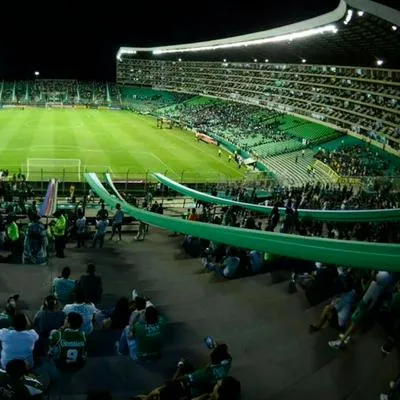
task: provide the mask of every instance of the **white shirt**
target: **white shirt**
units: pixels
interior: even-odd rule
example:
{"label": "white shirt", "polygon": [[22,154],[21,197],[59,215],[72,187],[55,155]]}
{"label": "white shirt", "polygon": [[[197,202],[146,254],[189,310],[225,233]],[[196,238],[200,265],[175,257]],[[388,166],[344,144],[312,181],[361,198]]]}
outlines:
{"label": "white shirt", "polygon": [[20,359],[28,362],[30,366],[33,366],[33,350],[35,343],[39,338],[38,334],[33,330],[16,331],[12,329],[0,329],[0,340],[2,345],[1,358],[1,366],[5,369],[8,362],[14,359]]}
{"label": "white shirt", "polygon": [[79,304],[76,303],[72,304],[66,304],[63,310],[66,315],[72,312],[75,312],[81,315],[83,319],[83,323],[80,330],[86,334],[90,334],[93,330],[93,317],[97,312],[96,307],[91,303],[85,303]]}

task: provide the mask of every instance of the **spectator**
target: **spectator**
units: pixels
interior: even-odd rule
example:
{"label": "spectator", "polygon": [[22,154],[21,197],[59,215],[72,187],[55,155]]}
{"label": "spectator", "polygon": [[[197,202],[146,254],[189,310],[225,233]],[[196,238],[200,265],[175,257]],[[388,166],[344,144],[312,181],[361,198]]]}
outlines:
{"label": "spectator", "polygon": [[56,297],[61,304],[66,304],[72,300],[72,296],[77,284],[76,280],[70,279],[71,271],[69,267],[64,267],[62,271],[61,276],[54,279],[53,284],[53,291]]}
{"label": "spectator", "polygon": [[83,247],[85,247],[85,243],[86,227],[86,218],[83,212],[83,210],[79,209],[78,212],[78,217],[76,223],[77,242],[77,246],[78,248]]}
{"label": "spectator", "polygon": [[116,303],[115,307],[108,311],[103,311],[102,314],[105,318],[102,323],[103,329],[112,329],[123,330],[129,323],[130,316],[132,312],[132,306],[127,297],[121,297]]}
{"label": "spectator", "polygon": [[101,277],[95,274],[96,270],[94,263],[87,266],[87,273],[81,276],[80,281],[79,279],[78,285],[80,289],[83,293],[87,301],[95,304],[101,302],[102,288],[102,281]]}
{"label": "spectator", "polygon": [[2,399],[15,400],[26,400],[39,397],[44,391],[44,386],[33,374],[29,374],[25,362],[19,359],[12,359],[7,364],[5,370],[0,370],[0,391]]}
{"label": "spectator", "polygon": [[37,333],[32,329],[28,330],[28,323],[24,314],[16,314],[13,319],[13,329],[5,328],[0,330],[0,340],[2,345],[1,358],[1,364],[3,369],[6,368],[9,361],[16,359],[24,360],[31,369],[34,363],[33,360],[33,352],[34,346],[39,337]]}
{"label": "spectator", "polygon": [[15,295],[10,297],[9,297],[6,303],[4,310],[0,314],[0,329],[5,328],[9,328],[12,326],[14,315],[15,317],[17,305],[16,303],[19,297],[19,295]]}
{"label": "spectator", "polygon": [[80,331],[83,323],[83,319],[81,315],[75,312],[70,312],[67,316],[64,327],[60,329],[52,331],[49,338],[49,353],[58,369],[72,371],[82,368],[84,366],[86,359],[86,337],[84,333]]}
{"label": "spectator", "polygon": [[47,249],[48,243],[46,229],[40,221],[40,217],[36,214],[31,216],[31,222],[28,226],[25,236],[24,244],[23,261],[24,264],[31,264],[42,265],[46,264],[47,260]]}
{"label": "spectator", "polygon": [[233,247],[227,249],[227,254],[222,264],[216,264],[208,262],[205,264],[205,268],[209,271],[214,271],[220,276],[230,279],[234,278],[238,270],[240,262],[240,258],[237,255],[237,249]]}
{"label": "spectator", "polygon": [[39,335],[39,339],[47,339],[49,335],[52,330],[59,329],[63,325],[65,318],[65,313],[59,309],[59,304],[56,297],[54,295],[50,295],[45,298],[43,305],[40,310],[36,314],[34,320],[34,326],[36,331]]}
{"label": "spectator", "polygon": [[7,215],[7,231],[6,229],[7,240],[9,244],[11,251],[13,260],[14,258],[18,256],[19,250],[19,240],[20,236],[19,229],[15,221],[13,216],[9,215],[8,217]]}
{"label": "spectator", "polygon": [[228,348],[226,344],[218,344],[213,350],[210,355],[210,362],[203,368],[195,370],[192,366],[185,361],[178,364],[178,369],[175,375],[175,378],[182,380],[185,384],[189,386],[191,395],[193,397],[202,395],[211,392],[219,380],[227,377],[231,366],[232,358],[228,352]]}
{"label": "spectator", "polygon": [[106,232],[107,226],[108,228],[109,223],[108,219],[106,217],[102,217],[102,220],[100,216],[99,215],[97,218],[96,229],[95,235],[94,235],[92,247],[95,248],[96,246],[97,241],[99,241],[99,247],[102,248],[104,243],[104,237]]}
{"label": "spectator", "polygon": [[133,359],[138,360],[154,359],[160,357],[163,345],[163,336],[165,323],[164,318],[159,316],[157,309],[153,306],[151,306],[146,308],[144,316],[144,321],[139,320],[134,324],[132,333],[133,337],[132,343],[133,345],[130,350],[130,354]]}
{"label": "spectator", "polygon": [[34,200],[31,205],[28,209],[28,211],[27,209],[28,217],[30,220],[31,221],[37,220],[38,215],[36,201]]}
{"label": "spectator", "polygon": [[55,216],[56,220],[53,226],[53,232],[55,241],[55,245],[56,257],[60,258],[64,258],[65,257],[64,252],[65,244],[66,224],[66,219],[64,215],[58,210],[54,213],[54,218]]}
{"label": "spectator", "polygon": [[98,210],[96,217],[101,220],[109,219],[108,218],[109,214],[107,208],[106,210],[105,205],[103,201],[101,201],[101,205],[100,210]]}
{"label": "spectator", "polygon": [[121,230],[124,217],[124,214],[119,203],[116,206],[116,212],[113,219],[112,228],[112,233],[110,239],[111,241],[116,231],[118,231],[119,239],[120,241],[121,239]]}
{"label": "spectator", "polygon": [[83,323],[81,327],[81,331],[87,335],[89,335],[93,332],[94,328],[93,323],[95,320],[95,316],[98,311],[94,305],[95,304],[85,301],[84,293],[79,288],[75,293],[75,299],[74,303],[65,305],[63,310],[67,317],[70,312],[75,312],[81,315],[83,320]]}
{"label": "spectator", "polygon": [[4,249],[4,245],[6,240],[6,227],[3,216],[4,215],[0,214],[0,251]]}

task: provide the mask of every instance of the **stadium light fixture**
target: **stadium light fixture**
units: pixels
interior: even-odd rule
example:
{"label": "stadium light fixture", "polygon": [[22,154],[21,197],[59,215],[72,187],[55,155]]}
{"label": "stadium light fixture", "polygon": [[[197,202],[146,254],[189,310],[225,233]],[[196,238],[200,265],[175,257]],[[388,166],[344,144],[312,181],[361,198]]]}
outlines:
{"label": "stadium light fixture", "polygon": [[393,25],[392,28],[393,31],[397,31],[398,27],[395,25]]}
{"label": "stadium light fixture", "polygon": [[245,47],[252,45],[259,45],[271,43],[287,42],[292,40],[301,39],[327,33],[337,33],[337,28],[335,25],[331,24],[315,28],[282,35],[246,41],[229,43],[209,45],[194,47],[159,49],[155,49],[152,51],[154,55],[191,52],[214,50]]}
{"label": "stadium light fixture", "polygon": [[258,60],[256,58],[253,60],[255,64],[256,62],[257,64]]}
{"label": "stadium light fixture", "polygon": [[303,58],[301,61],[303,62],[301,63],[306,63],[307,61],[307,60]]}
{"label": "stadium light fixture", "polygon": [[376,61],[376,65],[378,66],[382,66],[384,63],[385,62],[381,59],[377,59]]}
{"label": "stadium light fixture", "polygon": [[361,18],[364,14],[364,11],[360,10],[357,12],[358,17],[359,15]]}
{"label": "stadium light fixture", "polygon": [[226,58],[224,58],[223,61],[225,64],[227,62]]}
{"label": "stadium light fixture", "polygon": [[180,62],[182,62],[182,59],[180,58],[177,60]]}
{"label": "stadium light fixture", "polygon": [[351,20],[353,16],[353,10],[349,9],[347,12],[346,17],[344,23],[345,25],[349,25],[348,24]]}
{"label": "stadium light fixture", "polygon": [[265,63],[268,63],[269,61],[269,59],[265,59]]}
{"label": "stadium light fixture", "polygon": [[41,74],[40,73],[39,71],[35,71],[34,73],[35,77],[37,77]]}
{"label": "stadium light fixture", "polygon": [[135,50],[131,48],[121,47],[118,51],[116,57],[118,61],[122,61],[122,55],[127,54],[135,54],[137,53],[136,50]]}

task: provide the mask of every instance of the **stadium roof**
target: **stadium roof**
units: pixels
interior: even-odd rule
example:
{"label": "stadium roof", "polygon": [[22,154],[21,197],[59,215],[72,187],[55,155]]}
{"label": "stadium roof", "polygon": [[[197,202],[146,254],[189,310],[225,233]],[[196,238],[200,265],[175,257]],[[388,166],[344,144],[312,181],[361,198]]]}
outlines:
{"label": "stadium roof", "polygon": [[337,8],[320,16],[277,28],[259,32],[227,38],[208,41],[171,46],[151,47],[121,47],[117,54],[118,61],[126,54],[137,55],[141,58],[168,59],[176,59],[181,56],[184,60],[209,60],[250,61],[256,59],[262,61],[266,60],[278,63],[298,63],[305,59],[310,64],[351,65],[374,66],[378,59],[384,61],[384,67],[400,68],[400,11],[388,6],[393,6],[390,0],[379,0],[380,3],[368,0],[341,0]]}

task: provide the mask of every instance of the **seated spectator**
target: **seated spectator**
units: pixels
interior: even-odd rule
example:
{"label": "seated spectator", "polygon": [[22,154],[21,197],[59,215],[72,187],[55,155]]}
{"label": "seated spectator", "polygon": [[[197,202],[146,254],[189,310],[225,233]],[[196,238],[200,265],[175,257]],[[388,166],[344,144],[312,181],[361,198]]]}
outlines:
{"label": "seated spectator", "polygon": [[202,395],[191,400],[240,400],[241,387],[240,382],[232,377],[228,376],[223,378],[217,382],[213,389],[211,393]]}
{"label": "seated spectator", "polygon": [[183,382],[175,380],[165,382],[165,385],[160,387],[153,390],[147,395],[141,395],[133,397],[131,400],[188,400],[188,394],[185,386]]}
{"label": "seated spectator", "polygon": [[41,308],[37,313],[33,321],[35,330],[39,335],[40,339],[47,339],[49,335],[52,330],[59,329],[64,323],[65,317],[65,313],[59,309],[59,304],[56,297],[53,295],[48,295],[45,299],[43,304]]}
{"label": "seated spectator", "polygon": [[234,278],[238,269],[240,263],[240,259],[237,255],[237,250],[233,247],[227,249],[227,255],[224,260],[222,264],[206,263],[205,268],[209,271],[214,271],[220,276],[227,278]]}
{"label": "seated spectator", "polygon": [[49,354],[52,358],[57,368],[61,370],[76,370],[84,366],[86,358],[86,337],[84,333],[80,331],[81,327],[83,323],[83,319],[81,315],[75,312],[70,312],[66,318],[64,327],[60,329],[52,331],[49,337]]}
{"label": "seated spectator", "polygon": [[324,328],[329,324],[331,327],[340,331],[345,331],[348,325],[351,315],[353,309],[357,298],[356,292],[354,288],[350,288],[346,291],[337,298],[332,301],[329,305],[325,306],[321,314],[319,323],[316,325],[310,325],[309,330],[310,333],[318,332]]}
{"label": "seated spectator", "polygon": [[117,301],[116,306],[109,310],[102,311],[103,320],[101,324],[104,329],[114,329],[121,330],[129,324],[129,319],[131,314],[133,310],[133,306],[126,297],[122,297]]}
{"label": "seated spectator", "polygon": [[101,277],[95,274],[96,269],[94,264],[89,264],[87,268],[87,273],[81,276],[80,281],[79,279],[78,285],[80,289],[84,294],[86,300],[95,304],[101,302],[102,288],[102,281]]}
{"label": "seated spectator", "polygon": [[210,355],[210,362],[203,368],[195,370],[192,366],[185,361],[182,360],[178,365],[178,369],[174,377],[176,379],[180,379],[189,387],[191,395],[193,397],[202,395],[211,392],[219,380],[227,377],[231,366],[232,358],[228,352],[228,348],[226,344],[218,344],[212,351]]}
{"label": "seated spectator", "polygon": [[88,335],[92,333],[94,329],[93,323],[95,320],[95,316],[98,311],[94,305],[94,304],[85,300],[84,293],[78,289],[75,293],[75,299],[74,303],[65,305],[63,310],[67,317],[70,312],[75,312],[81,315],[83,319],[83,323],[81,327],[81,331]]}
{"label": "seated spectator", "polygon": [[17,359],[25,361],[30,369],[33,367],[33,350],[36,342],[39,338],[38,334],[32,329],[28,330],[28,322],[24,314],[16,314],[13,319],[13,329],[3,328],[5,329],[0,329],[0,339],[2,347],[1,356],[1,364],[3,369],[6,368],[8,362],[12,360]]}
{"label": "seated spectator", "polygon": [[256,274],[260,272],[263,266],[263,253],[255,250],[251,250],[253,251],[250,251],[248,256],[249,258],[249,264],[251,273]]}
{"label": "seated spectator", "polygon": [[69,267],[64,267],[62,271],[61,276],[54,279],[53,284],[53,290],[56,297],[61,304],[65,304],[69,303],[72,299],[74,290],[75,290],[77,282],[74,280],[69,278],[71,274],[71,271]]}
{"label": "seated spectator", "polygon": [[16,303],[19,297],[19,295],[14,295],[9,298],[6,303],[4,310],[0,314],[0,329],[4,328],[8,328],[12,326],[13,320],[14,315],[15,317],[16,311],[16,307],[17,307]]}
{"label": "seated spectator", "polygon": [[146,308],[144,315],[144,321],[139,319],[133,326],[132,334],[133,338],[132,343],[133,345],[130,349],[131,358],[138,360],[144,360],[160,358],[163,345],[163,337],[165,322],[164,318],[159,316],[157,309],[153,306],[151,306]]}
{"label": "seated spectator", "polygon": [[0,393],[1,399],[16,400],[26,400],[34,398],[39,398],[44,391],[43,384],[33,375],[28,373],[26,364],[23,360],[17,359],[12,359],[7,364],[5,370],[0,370]]}

